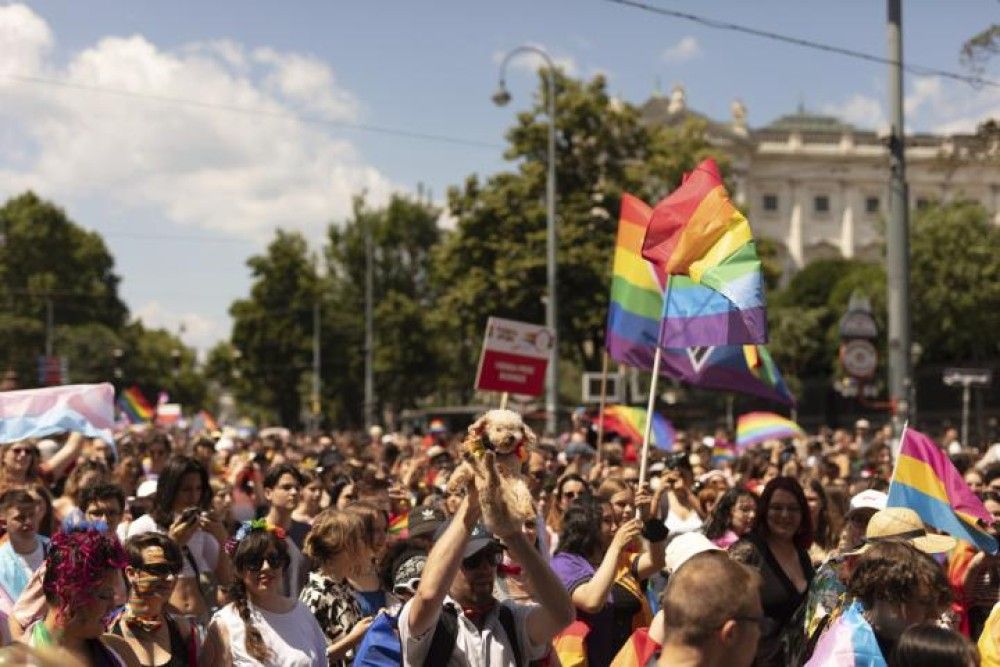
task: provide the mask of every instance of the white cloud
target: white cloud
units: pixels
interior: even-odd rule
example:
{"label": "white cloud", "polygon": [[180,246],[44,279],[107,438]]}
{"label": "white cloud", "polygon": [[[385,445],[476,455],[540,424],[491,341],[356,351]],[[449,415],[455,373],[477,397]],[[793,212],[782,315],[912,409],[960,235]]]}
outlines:
{"label": "white cloud", "polygon": [[676,64],[688,61],[700,56],[702,52],[699,42],[694,36],[686,36],[681,38],[678,42],[664,51],[661,58],[667,63]]}
{"label": "white cloud", "polygon": [[887,120],[880,101],[874,97],[860,93],[855,93],[842,103],[826,104],[821,107],[823,113],[834,116],[861,129],[876,129],[882,127]]}
{"label": "white cloud", "polygon": [[[308,122],[295,114],[331,121],[354,121],[362,111],[353,94],[338,85],[331,67],[307,55],[262,48],[251,51],[229,40],[184,45],[176,50],[163,50],[142,36],[107,37],[70,56],[65,66],[58,66],[48,57],[56,41],[44,20],[24,5],[0,6],[0,75],[1,96],[0,119],[0,197],[31,188],[51,198],[99,196],[139,212],[153,212],[181,224],[263,241],[278,225],[318,236],[330,220],[349,217],[352,195],[367,189],[370,202],[384,202],[392,188],[387,178],[362,160],[348,141],[332,137],[322,124]],[[51,83],[30,82],[25,79],[43,79]]]}
{"label": "white cloud", "polygon": [[204,353],[219,340],[227,339],[229,334],[228,328],[225,324],[200,314],[192,312],[186,312],[180,313],[172,311],[157,300],[153,300],[144,304],[133,313],[134,318],[142,321],[147,328],[157,329],[162,328],[174,334],[180,333],[182,341]]}
{"label": "white cloud", "polygon": [[[536,52],[527,51],[514,56],[507,67],[533,73],[547,66],[545,59]],[[528,42],[527,46],[538,48],[549,54],[557,68],[569,76],[577,76],[579,68],[575,60],[571,56],[553,54],[551,50],[541,44]],[[500,65],[508,51],[497,51],[493,53],[492,59],[495,64]]]}

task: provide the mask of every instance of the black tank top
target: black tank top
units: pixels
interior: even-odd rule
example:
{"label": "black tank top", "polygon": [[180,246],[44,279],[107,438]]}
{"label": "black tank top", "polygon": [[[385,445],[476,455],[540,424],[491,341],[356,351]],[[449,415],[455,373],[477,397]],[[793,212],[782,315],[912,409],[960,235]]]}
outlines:
{"label": "black tank top", "polygon": [[[181,634],[176,622],[169,614],[165,614],[166,623],[168,631],[170,647],[170,658],[167,662],[154,667],[190,667],[188,651],[188,646]],[[124,638],[123,630],[121,626],[124,621],[124,615],[115,622],[111,628],[111,633]]]}

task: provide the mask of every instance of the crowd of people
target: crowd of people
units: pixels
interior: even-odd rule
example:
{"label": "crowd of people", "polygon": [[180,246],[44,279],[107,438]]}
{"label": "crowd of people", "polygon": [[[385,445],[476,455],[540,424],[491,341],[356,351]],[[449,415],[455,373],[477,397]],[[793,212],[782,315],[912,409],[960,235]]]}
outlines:
{"label": "crowd of people", "polygon": [[[927,527],[911,508],[886,506],[893,461],[891,428],[824,429],[806,440],[767,443],[736,453],[724,428],[709,434],[678,432],[670,451],[651,451],[646,482],[640,483],[637,446],[610,433],[598,444],[593,425],[579,418],[571,430],[525,451],[520,472],[534,502],[534,517],[522,522],[483,523],[481,484],[447,485],[461,459],[463,432],[316,434],[273,432],[266,436],[135,429],[117,434],[115,445],[75,433],[2,445],[0,464],[0,644],[0,664],[158,667],[193,665],[648,665],[1000,665],[1000,558]],[[1000,448],[966,448],[948,431],[939,440],[968,484],[1000,523]]]}

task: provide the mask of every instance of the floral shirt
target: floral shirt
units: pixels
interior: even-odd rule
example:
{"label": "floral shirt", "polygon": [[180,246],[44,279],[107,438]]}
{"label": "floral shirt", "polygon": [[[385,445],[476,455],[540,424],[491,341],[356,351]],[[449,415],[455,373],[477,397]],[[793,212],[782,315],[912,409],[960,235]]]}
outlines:
{"label": "floral shirt", "polygon": [[[299,598],[314,614],[325,635],[328,647],[348,634],[361,619],[362,615],[351,586],[346,580],[338,581],[314,571],[309,574],[307,583],[301,592]],[[330,666],[348,665],[353,655],[353,650],[346,660],[331,660]]]}

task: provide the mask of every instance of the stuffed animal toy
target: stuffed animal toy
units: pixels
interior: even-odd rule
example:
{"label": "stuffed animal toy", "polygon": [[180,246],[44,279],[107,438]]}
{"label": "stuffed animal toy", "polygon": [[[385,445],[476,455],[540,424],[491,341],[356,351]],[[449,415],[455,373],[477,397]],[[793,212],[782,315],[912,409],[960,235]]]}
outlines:
{"label": "stuffed animal toy", "polygon": [[[464,488],[471,478],[478,489],[484,524],[495,534],[502,535],[519,529],[522,523],[535,515],[531,494],[521,475],[521,466],[538,439],[518,413],[508,410],[498,409],[489,411],[470,426],[462,447],[463,462],[449,478],[448,488],[453,491]],[[510,522],[517,523],[516,529]]]}

